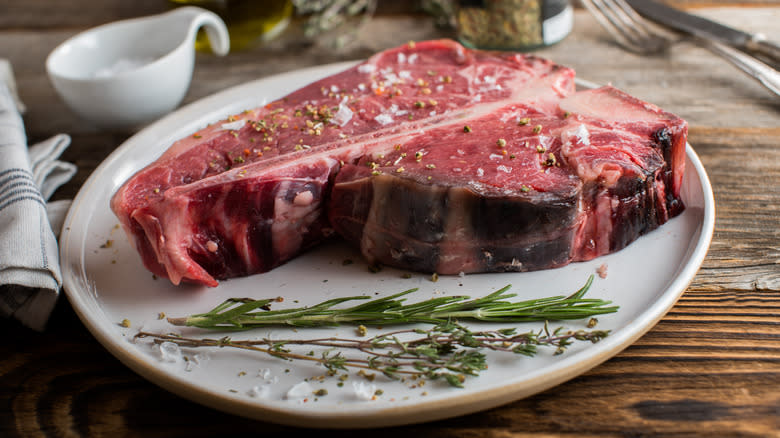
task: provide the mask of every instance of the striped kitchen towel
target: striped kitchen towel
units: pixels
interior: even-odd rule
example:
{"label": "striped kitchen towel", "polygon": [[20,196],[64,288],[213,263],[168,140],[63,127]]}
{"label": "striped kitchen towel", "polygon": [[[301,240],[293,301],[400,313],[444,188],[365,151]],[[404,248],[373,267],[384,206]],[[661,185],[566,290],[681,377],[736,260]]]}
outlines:
{"label": "striped kitchen towel", "polygon": [[59,232],[56,222],[61,221],[67,209],[67,200],[49,204],[47,200],[61,184],[68,181],[77,171],[73,164],[58,161],[59,156],[70,143],[70,137],[61,134],[28,148],[23,122],[18,110],[18,105],[4,78],[0,74],[0,315],[17,318],[24,325],[39,331],[44,329],[56,302],[62,284],[57,242],[54,229]]}

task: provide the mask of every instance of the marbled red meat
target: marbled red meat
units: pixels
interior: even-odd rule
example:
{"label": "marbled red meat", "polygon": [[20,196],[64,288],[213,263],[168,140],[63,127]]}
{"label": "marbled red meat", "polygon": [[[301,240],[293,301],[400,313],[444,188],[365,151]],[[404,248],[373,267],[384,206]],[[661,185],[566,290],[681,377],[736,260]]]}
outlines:
{"label": "marbled red meat", "polygon": [[336,233],[359,246],[368,260],[405,268],[446,273],[541,269],[587,259],[619,249],[640,235],[660,225],[683,208],[679,199],[686,131],[685,121],[611,88],[574,94],[574,71],[538,57],[471,51],[451,41],[428,41],[387,50],[354,67],[304,87],[261,108],[247,110],[174,143],[158,160],[137,173],[114,194],[111,205],[148,269],[178,284],[181,280],[215,286],[216,280],[268,271]]}
{"label": "marbled red meat", "polygon": [[330,222],[337,232],[358,246],[370,262],[446,274],[497,271],[519,271],[543,269],[589,259],[619,250],[641,235],[657,227],[682,210],[676,178],[682,171],[686,124],[682,120],[608,86],[558,99],[550,111],[539,111],[540,105],[511,104],[463,122],[437,127],[407,138],[396,150],[380,158],[370,153],[354,165],[345,165],[335,179],[329,210]]}

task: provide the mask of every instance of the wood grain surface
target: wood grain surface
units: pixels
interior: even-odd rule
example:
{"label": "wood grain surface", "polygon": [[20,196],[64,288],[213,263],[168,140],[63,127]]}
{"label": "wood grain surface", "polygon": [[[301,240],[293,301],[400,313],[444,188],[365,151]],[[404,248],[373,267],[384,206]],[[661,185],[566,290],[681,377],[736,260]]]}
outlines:
{"label": "wood grain surface", "polygon": [[[780,100],[721,59],[689,43],[681,43],[662,55],[644,58],[621,51],[584,10],[576,10],[574,32],[562,43],[537,53],[576,69],[579,76],[598,83],[611,83],[690,121],[690,143],[703,162],[713,186],[717,212],[713,242],[702,268],[678,303],[650,332],[609,361],[568,382],[537,395],[484,412],[436,422],[373,430],[303,430],[236,417],[184,400],[142,379],[109,354],[83,326],[63,295],[45,332],[33,332],[10,320],[0,320],[0,437],[76,436],[145,437],[276,436],[298,432],[329,436],[523,437],[550,436],[577,437],[644,436],[780,437]],[[168,7],[164,1],[104,2],[33,0],[21,2],[0,0],[0,56],[11,60],[22,98],[29,109],[24,117],[30,143],[64,131],[74,140],[62,159],[78,164],[78,175],[55,194],[55,199],[71,199],[95,167],[133,131],[100,131],[79,120],[56,95],[45,74],[44,59],[63,40],[84,29],[107,21],[158,12]],[[402,2],[401,6],[385,6],[346,48],[334,49],[325,38],[313,42],[302,37],[296,24],[267,45],[221,58],[199,52],[187,103],[247,81],[308,66],[360,58],[407,41],[451,36],[451,31],[435,27],[429,17],[414,12],[414,2]],[[696,7],[696,13],[780,39],[780,1],[759,1],[749,5],[719,1],[678,1],[673,4]]]}

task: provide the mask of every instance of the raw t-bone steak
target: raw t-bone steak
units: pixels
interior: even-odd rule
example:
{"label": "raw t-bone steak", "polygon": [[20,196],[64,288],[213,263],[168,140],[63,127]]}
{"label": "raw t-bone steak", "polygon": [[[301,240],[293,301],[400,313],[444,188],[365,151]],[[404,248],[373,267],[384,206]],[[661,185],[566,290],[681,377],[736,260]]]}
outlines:
{"label": "raw t-bone steak", "polygon": [[450,40],[412,43],[379,53],[357,66],[311,84],[261,108],[247,110],[174,143],[159,159],[137,173],[115,193],[111,205],[148,269],[177,283],[185,281],[217,286],[217,280],[268,271],[336,233],[357,246],[369,262],[440,274],[536,270],[591,259],[620,249],[683,210],[680,196],[687,131],[686,121],[610,87],[574,93],[574,71],[535,56],[469,50]]}

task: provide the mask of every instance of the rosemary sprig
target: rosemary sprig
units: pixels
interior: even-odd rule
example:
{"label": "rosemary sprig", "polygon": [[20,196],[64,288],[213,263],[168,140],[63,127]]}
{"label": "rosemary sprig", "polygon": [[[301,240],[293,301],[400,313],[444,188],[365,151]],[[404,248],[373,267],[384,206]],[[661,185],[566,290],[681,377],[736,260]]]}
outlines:
{"label": "rosemary sprig", "polygon": [[509,292],[510,284],[481,298],[471,299],[467,296],[438,297],[411,304],[405,304],[405,296],[417,290],[413,289],[345,308],[335,308],[340,304],[351,301],[370,299],[366,296],[353,296],[328,300],[313,306],[278,310],[270,310],[270,306],[277,299],[229,299],[207,312],[179,318],[167,318],[172,325],[191,326],[207,329],[246,330],[260,326],[285,325],[300,327],[331,326],[343,324],[384,325],[408,323],[442,324],[452,320],[474,320],[494,322],[522,322],[581,319],[617,311],[618,306],[610,306],[611,301],[583,298],[593,282],[592,274],[584,286],[570,296],[558,296],[515,302],[505,301],[517,295]]}
{"label": "rosemary sprig", "polygon": [[[283,359],[311,361],[323,365],[331,375],[352,368],[377,371],[392,379],[399,380],[406,376],[432,380],[443,379],[451,386],[462,387],[467,376],[478,376],[481,371],[487,369],[486,355],[480,350],[491,350],[530,356],[537,355],[537,347],[556,347],[555,354],[562,354],[574,341],[589,341],[595,343],[608,335],[610,331],[594,330],[565,331],[562,327],[550,333],[547,322],[541,330],[518,334],[514,328],[472,332],[468,328],[452,322],[436,324],[431,330],[409,329],[397,330],[362,340],[331,337],[327,338],[302,340],[298,339],[276,340],[265,339],[255,340],[234,340],[228,337],[217,339],[202,339],[181,337],[177,335],[139,332],[136,338],[151,338],[157,343],[171,342],[186,348],[209,347],[228,347],[259,352]],[[295,353],[287,347],[298,345],[325,347],[320,356]],[[367,354],[367,358],[346,357],[343,350],[349,349]]]}

